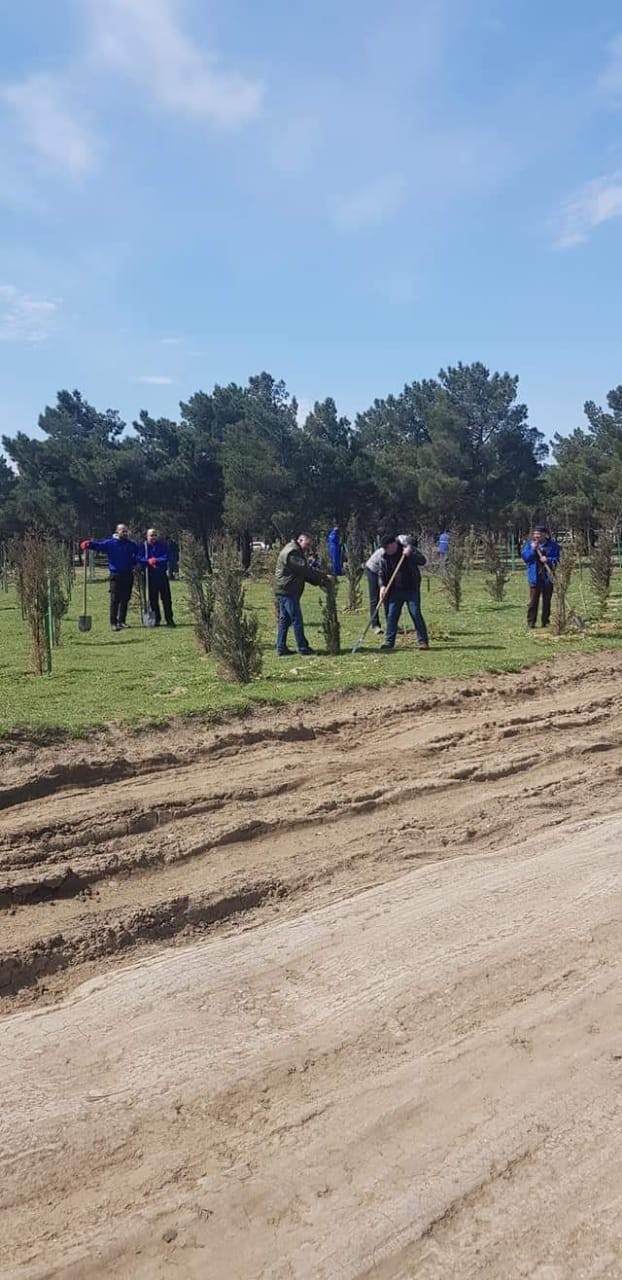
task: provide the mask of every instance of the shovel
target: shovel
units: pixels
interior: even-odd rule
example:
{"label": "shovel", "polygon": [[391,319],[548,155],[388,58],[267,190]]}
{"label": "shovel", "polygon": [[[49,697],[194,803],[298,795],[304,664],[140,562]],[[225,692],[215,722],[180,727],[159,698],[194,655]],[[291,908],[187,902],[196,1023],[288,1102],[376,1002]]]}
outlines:
{"label": "shovel", "polygon": [[87,613],[87,588],[88,558],[89,553],[86,549],[83,553],[84,570],[83,593],[83,614],[78,617],[78,628],[80,633],[85,633],[90,631],[92,626],[92,618]]}
{"label": "shovel", "polygon": [[[151,608],[149,598],[149,568],[147,564],[145,566],[144,595],[144,609],[142,615],[142,622],[145,627],[155,627],[156,623],[156,617],[155,613]],[[145,547],[146,555],[149,553]]]}
{"label": "shovel", "polygon": [[[377,615],[383,600],[379,600],[378,604],[364,630],[352,649],[353,654],[359,650],[365,638]],[[406,552],[403,552],[401,557],[388,583],[384,598],[386,598],[397,575],[406,557]]]}

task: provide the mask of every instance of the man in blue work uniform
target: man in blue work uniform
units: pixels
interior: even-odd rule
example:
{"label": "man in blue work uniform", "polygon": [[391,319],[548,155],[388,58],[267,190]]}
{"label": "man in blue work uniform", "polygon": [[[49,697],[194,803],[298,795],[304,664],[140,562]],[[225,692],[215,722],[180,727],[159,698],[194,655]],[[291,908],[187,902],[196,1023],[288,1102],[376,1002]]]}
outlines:
{"label": "man in blue work uniform", "polygon": [[139,550],[137,544],[129,538],[129,532],[126,524],[119,524],[112,538],[101,540],[86,539],[80,545],[82,551],[92,550],[107,554],[110,586],[110,626],[115,631],[120,631],[126,628],[127,610],[133,587],[134,568]]}
{"label": "man in blue work uniform", "polygon": [[343,571],[341,535],[337,519],[329,533],[327,539],[332,575],[336,577],[341,576]]}
{"label": "man in blue work uniform", "polygon": [[527,566],[528,580],[530,595],[527,616],[527,625],[532,630],[536,624],[540,599],[542,600],[542,627],[548,626],[550,618],[552,597],[554,589],[554,573],[560,559],[560,546],[551,536],[547,526],[541,525],[535,528],[530,539],[523,548],[522,557]]}
{"label": "man in blue work uniform", "polygon": [[161,622],[160,599],[162,604],[166,626],[175,627],[170,586],[168,577],[169,555],[168,544],[158,539],[157,529],[152,528],[147,531],[146,543],[144,543],[138,556],[138,562],[146,568],[149,605],[151,610],[155,615],[155,625],[159,626]]}

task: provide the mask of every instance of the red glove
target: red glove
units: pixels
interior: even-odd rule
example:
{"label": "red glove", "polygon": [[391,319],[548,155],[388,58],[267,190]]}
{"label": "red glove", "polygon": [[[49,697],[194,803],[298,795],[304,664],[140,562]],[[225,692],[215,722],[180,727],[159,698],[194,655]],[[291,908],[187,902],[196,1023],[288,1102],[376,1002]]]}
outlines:
{"label": "red glove", "polygon": [[147,562],[149,566],[150,567],[155,568],[157,565],[157,558],[153,557],[150,557]]}
{"label": "red glove", "polygon": [[80,549],[81,551],[85,551],[89,549],[90,544],[90,540],[83,540],[80,544]]}

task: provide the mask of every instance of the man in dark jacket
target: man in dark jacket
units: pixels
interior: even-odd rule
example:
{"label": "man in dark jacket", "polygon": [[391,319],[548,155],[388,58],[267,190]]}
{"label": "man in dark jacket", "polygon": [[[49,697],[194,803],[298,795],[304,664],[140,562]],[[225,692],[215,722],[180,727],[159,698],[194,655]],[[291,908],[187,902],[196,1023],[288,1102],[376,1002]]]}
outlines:
{"label": "man in dark jacket", "polygon": [[535,528],[530,539],[523,548],[522,557],[527,566],[529,590],[529,603],[527,615],[528,628],[533,629],[536,624],[540,599],[542,600],[542,627],[548,626],[550,618],[552,597],[554,589],[554,573],[560,559],[560,546],[551,536],[546,526],[540,525]]}
{"label": "man in dark jacket", "polygon": [[132,592],[134,569],[139,549],[136,543],[129,538],[129,532],[126,524],[119,524],[113,537],[99,541],[88,539],[80,543],[81,551],[92,550],[107,554],[110,586],[110,625],[115,632],[126,628],[127,609]]}
{"label": "man in dark jacket", "polygon": [[308,561],[308,553],[313,541],[308,534],[302,534],[283,547],[277,559],[274,588],[279,612],[278,628],[276,650],[279,657],[288,656],[291,652],[287,647],[287,639],[290,626],[292,627],[298,650],[302,656],[310,656],[314,652],[309,646],[304,633],[304,625],[300,601],[306,583],[319,586],[326,586],[330,580],[330,576],[310,565]]}
{"label": "man in dark jacket", "polygon": [[[402,609],[406,604],[414,625],[419,647],[427,650],[429,646],[427,629],[421,610],[421,577],[419,566],[426,564],[426,557],[417,550],[414,539],[406,537],[401,543],[395,534],[383,538],[384,553],[380,561],[378,575],[381,600],[387,603],[387,617],[385,643],[380,647],[384,652],[393,650]],[[395,572],[395,579],[389,590],[389,584]]]}
{"label": "man in dark jacket", "polygon": [[138,562],[145,567],[147,579],[147,591],[150,609],[155,614],[155,626],[161,625],[160,599],[163,608],[166,626],[175,627],[170,586],[168,576],[169,548],[167,543],[159,540],[156,528],[152,528],[147,531],[146,540],[138,557]]}

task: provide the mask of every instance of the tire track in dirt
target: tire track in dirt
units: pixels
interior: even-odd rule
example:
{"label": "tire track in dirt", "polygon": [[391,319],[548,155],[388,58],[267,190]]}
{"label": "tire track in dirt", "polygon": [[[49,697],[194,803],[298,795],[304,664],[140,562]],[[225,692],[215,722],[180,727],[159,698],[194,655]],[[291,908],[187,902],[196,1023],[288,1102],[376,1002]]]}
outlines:
{"label": "tire track in dirt", "polygon": [[117,962],[131,950],[306,909],[398,876],[409,866],[458,856],[474,848],[492,851],[510,840],[563,821],[616,810],[622,773],[622,656],[606,653],[594,657],[559,660],[517,675],[489,676],[472,681],[423,682],[352,693],[296,708],[261,710],[240,723],[213,728],[198,722],[149,731],[130,739],[118,730],[81,742],[50,746],[4,743],[4,786],[0,806],[0,1007],[35,999],[56,999],[68,985]]}

